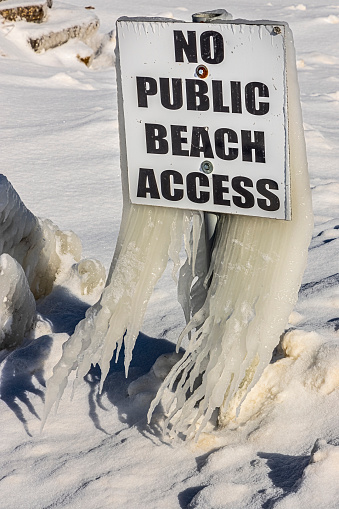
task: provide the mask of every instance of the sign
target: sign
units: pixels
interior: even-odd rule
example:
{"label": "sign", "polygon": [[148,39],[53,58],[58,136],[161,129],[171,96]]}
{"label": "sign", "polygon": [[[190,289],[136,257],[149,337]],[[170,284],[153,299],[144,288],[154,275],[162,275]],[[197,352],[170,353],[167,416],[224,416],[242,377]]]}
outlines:
{"label": "sign", "polygon": [[290,219],[288,155],[288,134],[285,59],[285,25],[268,22],[250,22],[190,23],[121,18],[117,23],[117,27],[123,111],[125,130],[130,201],[133,203],[283,219]]}

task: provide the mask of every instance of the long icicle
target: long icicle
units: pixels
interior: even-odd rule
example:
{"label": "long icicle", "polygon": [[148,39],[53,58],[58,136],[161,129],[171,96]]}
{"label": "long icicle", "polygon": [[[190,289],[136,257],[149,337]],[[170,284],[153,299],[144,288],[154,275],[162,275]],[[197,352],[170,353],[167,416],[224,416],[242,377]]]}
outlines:
{"label": "long icicle", "polygon": [[[127,212],[129,216],[125,223],[125,238],[120,247],[118,257],[113,260],[108,282],[99,301],[87,311],[86,316],[77,326],[74,333],[64,344],[62,357],[54,368],[52,377],[47,381],[47,387],[44,412],[43,425],[54,403],[58,405],[67,383],[69,375],[74,370],[78,371],[75,386],[88,372],[92,364],[99,364],[102,372],[101,389],[109,370],[110,362],[115,350],[117,349],[117,357],[123,343],[125,344],[125,370],[127,374],[137,336],[141,327],[148,302],[155,286],[167,266],[169,253],[177,253],[179,240],[187,229],[187,223],[195,214],[199,218],[196,227],[200,233],[202,226],[202,214],[181,210],[142,206],[131,206]],[[171,235],[171,231],[177,233]]]}

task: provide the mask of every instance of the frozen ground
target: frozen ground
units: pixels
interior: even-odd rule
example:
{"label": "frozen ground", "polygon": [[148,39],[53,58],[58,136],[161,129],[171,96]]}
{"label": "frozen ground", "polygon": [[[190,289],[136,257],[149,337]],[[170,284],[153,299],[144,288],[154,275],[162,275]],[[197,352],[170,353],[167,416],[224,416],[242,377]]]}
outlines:
{"label": "frozen ground", "polygon": [[[169,273],[164,276],[153,295],[143,329],[138,340],[129,379],[125,380],[121,361],[111,369],[102,396],[98,395],[99,372],[93,367],[70,401],[71,386],[67,388],[56,416],[51,415],[42,434],[39,430],[43,407],[44,385],[61,353],[61,346],[97,295],[83,296],[72,280],[60,280],[49,297],[36,303],[40,317],[34,339],[27,337],[22,347],[5,356],[1,353],[1,439],[0,496],[3,509],[83,508],[226,509],[261,508],[337,508],[339,504],[339,419],[338,415],[339,355],[339,183],[338,175],[339,51],[339,3],[310,0],[304,3],[231,1],[225,6],[218,3],[188,2],[179,5],[162,1],[137,3],[101,0],[92,0],[91,5],[101,22],[100,35],[109,34],[120,15],[172,16],[188,21],[191,13],[212,8],[226,7],[236,18],[285,20],[290,24],[295,38],[315,219],[315,227],[299,300],[290,319],[291,330],[285,337],[280,349],[243,406],[238,419],[223,431],[206,430],[197,443],[167,440],[146,424],[147,409],[159,382],[151,375],[143,379],[145,387],[129,384],[149,370],[159,355],[173,351],[175,340],[184,323]],[[50,219],[63,230],[73,230],[83,241],[83,256],[99,259],[108,269],[119,229],[122,199],[120,187],[115,72],[112,60],[113,38],[93,69],[88,69],[74,57],[80,51],[75,40],[60,48],[36,56],[24,43],[12,23],[0,23],[0,121],[2,173],[6,175],[28,208],[38,217]],[[72,4],[87,6],[78,0]],[[18,26],[24,32],[25,23]]]}

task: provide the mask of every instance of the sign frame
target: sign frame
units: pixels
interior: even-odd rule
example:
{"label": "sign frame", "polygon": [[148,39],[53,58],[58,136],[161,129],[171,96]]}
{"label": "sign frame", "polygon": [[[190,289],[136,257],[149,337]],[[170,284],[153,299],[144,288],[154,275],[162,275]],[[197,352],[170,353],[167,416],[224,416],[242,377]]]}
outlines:
{"label": "sign frame", "polygon": [[[189,209],[215,213],[226,213],[291,220],[285,31],[285,22],[236,20],[207,23],[187,23],[175,20],[147,18],[123,18],[117,20],[117,70],[118,92],[121,96],[120,135],[125,138],[129,196],[132,203]],[[207,76],[198,76],[206,70]]]}

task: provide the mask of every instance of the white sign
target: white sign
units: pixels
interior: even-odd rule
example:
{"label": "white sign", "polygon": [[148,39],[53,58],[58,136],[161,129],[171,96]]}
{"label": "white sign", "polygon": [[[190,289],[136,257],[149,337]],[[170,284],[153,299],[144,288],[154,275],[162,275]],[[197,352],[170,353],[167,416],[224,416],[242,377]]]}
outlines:
{"label": "white sign", "polygon": [[117,29],[120,58],[120,66],[130,199],[134,203],[284,219],[290,219],[288,156],[288,134],[285,63],[284,25],[271,22],[186,23],[165,21],[135,20],[126,18],[118,20]]}

